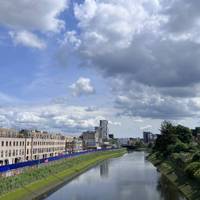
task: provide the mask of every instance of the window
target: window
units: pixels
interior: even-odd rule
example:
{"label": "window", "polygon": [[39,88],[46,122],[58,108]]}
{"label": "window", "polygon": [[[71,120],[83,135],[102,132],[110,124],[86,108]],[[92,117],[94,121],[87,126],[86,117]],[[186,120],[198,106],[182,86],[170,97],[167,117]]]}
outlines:
{"label": "window", "polygon": [[4,146],[4,141],[2,141],[1,144],[1,146]]}
{"label": "window", "polygon": [[4,154],[3,150],[2,149],[1,154],[2,159],[4,157],[3,153]]}
{"label": "window", "polygon": [[8,151],[6,149],[5,153],[5,157],[8,157]]}
{"label": "window", "polygon": [[6,141],[6,146],[8,146],[8,141]]}

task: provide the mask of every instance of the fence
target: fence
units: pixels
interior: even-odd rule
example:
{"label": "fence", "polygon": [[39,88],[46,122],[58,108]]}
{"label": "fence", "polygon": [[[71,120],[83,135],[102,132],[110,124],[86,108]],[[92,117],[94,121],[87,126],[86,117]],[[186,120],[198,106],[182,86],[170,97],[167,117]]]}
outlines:
{"label": "fence", "polygon": [[82,152],[78,152],[69,154],[65,154],[54,157],[52,157],[36,160],[29,161],[17,163],[15,164],[11,164],[3,166],[0,166],[0,173],[4,173],[9,171],[18,169],[27,167],[31,167],[37,165],[39,165],[43,163],[47,163],[59,160],[66,158],[69,158],[82,155],[85,154],[86,154],[102,151],[107,151],[112,149],[100,149],[98,150],[91,150]]}

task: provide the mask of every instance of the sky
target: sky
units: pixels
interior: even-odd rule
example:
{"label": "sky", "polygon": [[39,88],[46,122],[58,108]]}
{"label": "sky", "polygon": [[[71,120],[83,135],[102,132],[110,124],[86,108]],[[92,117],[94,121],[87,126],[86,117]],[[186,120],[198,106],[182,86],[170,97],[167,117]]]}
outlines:
{"label": "sky", "polygon": [[60,132],[70,135],[80,135],[82,131],[91,130],[98,125],[100,119],[108,119],[110,133],[114,133],[116,137],[142,137],[142,131],[151,131],[158,134],[162,120],[169,120],[176,124],[180,123],[191,128],[200,125],[199,115],[200,111],[200,1],[193,0],[72,0],[7,0],[0,2],[0,127],[20,129],[24,128],[46,130],[53,132]]}

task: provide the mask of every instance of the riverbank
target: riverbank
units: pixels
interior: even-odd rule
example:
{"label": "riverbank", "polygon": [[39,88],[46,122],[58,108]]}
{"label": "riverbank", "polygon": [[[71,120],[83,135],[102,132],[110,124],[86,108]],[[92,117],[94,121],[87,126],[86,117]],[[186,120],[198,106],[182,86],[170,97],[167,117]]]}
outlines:
{"label": "riverbank", "polygon": [[65,184],[72,179],[77,176],[94,166],[107,159],[118,157],[122,156],[127,150],[121,149],[117,150],[102,152],[93,153],[88,155],[84,155],[69,159],[66,159],[46,166],[42,166],[34,169],[30,169],[23,173],[19,175],[14,177],[2,178],[0,180],[0,191],[1,193],[0,200],[21,200],[40,199],[44,197],[45,195],[54,191],[58,188]]}
{"label": "riverbank", "polygon": [[189,178],[186,175],[184,171],[184,169],[178,168],[175,163],[169,160],[163,160],[159,159],[154,155],[156,154],[152,154],[146,158],[160,171],[160,173],[167,177],[170,182],[175,185],[180,192],[184,195],[186,199],[191,200],[199,200],[200,198],[200,189],[199,182],[196,181]]}

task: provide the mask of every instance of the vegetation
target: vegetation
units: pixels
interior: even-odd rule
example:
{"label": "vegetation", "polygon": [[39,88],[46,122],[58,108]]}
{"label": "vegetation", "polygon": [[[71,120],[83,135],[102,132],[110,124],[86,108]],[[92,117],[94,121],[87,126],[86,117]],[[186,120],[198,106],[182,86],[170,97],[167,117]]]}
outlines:
{"label": "vegetation", "polygon": [[68,180],[72,177],[82,172],[92,166],[106,159],[120,156],[125,153],[125,150],[115,150],[113,151],[99,152],[81,156],[69,159],[65,159],[54,163],[53,164],[43,165],[39,167],[35,168],[30,168],[25,171],[21,174],[13,177],[0,178],[0,200],[4,200],[31,199],[37,197],[38,195],[48,191],[58,185]]}
{"label": "vegetation", "polygon": [[150,154],[149,159],[155,165],[176,185],[177,185],[179,189],[183,192],[188,199],[200,199],[200,185],[199,187],[200,179],[200,145],[196,141],[195,137],[197,136],[196,132],[192,132],[192,130],[187,127],[180,125],[174,125],[170,122],[164,121],[161,126],[160,133],[161,133],[158,137],[152,149],[152,153]]}

